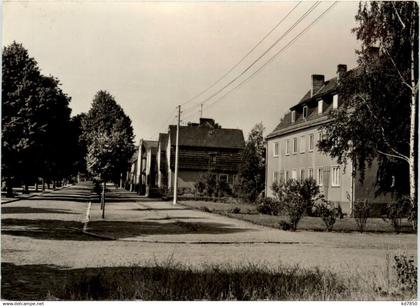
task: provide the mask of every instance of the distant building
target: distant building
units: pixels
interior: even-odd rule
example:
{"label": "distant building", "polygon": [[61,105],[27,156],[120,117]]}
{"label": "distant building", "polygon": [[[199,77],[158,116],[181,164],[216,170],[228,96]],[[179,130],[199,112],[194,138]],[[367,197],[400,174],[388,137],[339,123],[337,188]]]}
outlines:
{"label": "distant building", "polygon": [[273,182],[291,179],[302,180],[311,176],[316,180],[322,192],[329,200],[338,204],[347,212],[351,211],[355,200],[367,199],[374,203],[384,203],[389,199],[385,196],[375,197],[376,167],[375,163],[367,171],[363,185],[352,174],[353,168],[350,160],[344,165],[339,165],[335,159],[317,149],[317,143],[321,136],[319,128],[329,123],[328,112],[341,106],[342,102],[337,90],[339,80],[347,71],[347,65],[338,65],[336,77],[325,81],[324,75],[311,75],[312,86],[298,103],[291,107],[277,126],[266,138],[267,145],[266,184],[266,193],[269,197],[273,195],[271,188]]}
{"label": "distant building", "polygon": [[[243,133],[240,129],[230,129],[222,128],[211,119],[201,118],[199,123],[190,123],[186,126],[181,126],[179,136],[179,157],[178,180],[178,187],[181,193],[188,193],[193,192],[195,183],[198,181],[201,175],[211,172],[220,180],[225,180],[232,186],[238,172],[241,158],[241,153],[245,144]],[[162,188],[167,188],[172,191],[173,189],[175,168],[176,126],[171,125],[167,134],[160,134],[157,154],[159,167],[158,176],[158,186]]]}

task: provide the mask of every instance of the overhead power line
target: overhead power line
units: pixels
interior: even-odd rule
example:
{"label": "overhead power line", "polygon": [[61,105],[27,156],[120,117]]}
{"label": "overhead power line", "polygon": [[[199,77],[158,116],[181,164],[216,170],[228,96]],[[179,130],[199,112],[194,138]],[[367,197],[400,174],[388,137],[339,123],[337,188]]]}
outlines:
{"label": "overhead power line", "polygon": [[261,39],[233,66],[219,78],[211,84],[211,85],[188,100],[181,104],[181,106],[183,106],[193,101],[204,94],[205,93],[212,88],[222,80],[228,75],[244,61],[258,46],[260,46],[263,41],[283,23],[286,19],[301,3],[302,2],[298,2],[273,28]]}
{"label": "overhead power line", "polygon": [[292,45],[293,45],[295,41],[299,39],[299,37],[306,33],[312,26],[316,23],[331,9],[337,4],[337,0],[325,10],[312,22],[300,32],[282,48],[277,52],[265,63],[245,79],[242,81],[236,86],[231,89],[212,103],[206,107],[208,108],[212,106],[232,92],[241,86],[245,83],[252,78],[260,71],[270,63],[280,54],[286,50]]}
{"label": "overhead power line", "polygon": [[248,72],[255,64],[269,52],[283,39],[312,12],[320,3],[320,1],[319,1],[315,3],[291,26],[272,44],[258,57],[249,65],[238,75],[221,88],[207,98],[203,100],[196,105],[204,104],[209,101],[216,96],[221,92],[232,84],[242,76]]}

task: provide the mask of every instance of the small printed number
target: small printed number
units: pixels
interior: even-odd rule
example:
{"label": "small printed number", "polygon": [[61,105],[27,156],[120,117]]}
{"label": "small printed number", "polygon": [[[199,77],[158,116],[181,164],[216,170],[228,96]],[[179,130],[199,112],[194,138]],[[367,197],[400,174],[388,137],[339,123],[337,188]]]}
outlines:
{"label": "small printed number", "polygon": [[404,306],[417,306],[417,301],[405,301],[401,302],[401,305]]}

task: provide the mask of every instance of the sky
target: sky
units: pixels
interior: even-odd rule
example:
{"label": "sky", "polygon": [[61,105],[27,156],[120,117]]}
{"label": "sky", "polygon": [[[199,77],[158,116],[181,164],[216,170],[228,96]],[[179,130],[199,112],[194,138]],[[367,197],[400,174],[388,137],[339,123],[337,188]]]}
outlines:
{"label": "sky", "polygon": [[[132,120],[137,143],[140,138],[157,140],[159,132],[166,132],[169,123],[175,123],[176,106],[182,104],[182,123],[198,121],[201,102],[225,86],[225,89],[203,104],[203,117],[214,118],[222,127],[243,129],[245,137],[256,123],[262,122],[266,128],[265,135],[272,131],[289,108],[298,102],[310,87],[311,74],[324,74],[327,79],[335,77],[337,64],[347,64],[349,69],[355,67],[357,58],[355,51],[360,45],[350,30],[356,26],[354,17],[358,7],[358,2],[339,2],[333,7],[286,49],[282,51],[257,73],[253,73],[280,50],[330,6],[333,2],[322,2],[291,30],[289,30],[315,2],[301,2],[265,40],[227,76],[197,99],[184,104],[224,75],[294,8],[298,2],[216,1],[139,2],[135,1],[84,1],[12,0],[3,2],[3,47],[14,41],[21,43],[37,61],[43,73],[57,77],[61,82],[61,87],[71,98],[72,115],[88,111],[95,93],[100,90],[108,90]],[[231,85],[226,85],[264,53],[267,53]],[[251,78],[235,89],[231,90],[252,73]]]}

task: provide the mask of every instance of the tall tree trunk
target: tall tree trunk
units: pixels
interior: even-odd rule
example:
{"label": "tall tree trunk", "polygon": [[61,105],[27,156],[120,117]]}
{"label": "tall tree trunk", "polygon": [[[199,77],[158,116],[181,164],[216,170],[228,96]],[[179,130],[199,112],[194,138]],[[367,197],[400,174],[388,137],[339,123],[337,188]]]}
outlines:
{"label": "tall tree trunk", "polygon": [[103,182],[102,193],[101,199],[102,205],[102,219],[106,218],[105,217],[105,191],[106,183],[105,181]]}
{"label": "tall tree trunk", "polygon": [[11,178],[7,178],[6,181],[6,197],[13,197],[14,195],[13,193],[12,180]]}
{"label": "tall tree trunk", "polygon": [[[410,197],[412,201],[413,205],[415,205],[417,200],[416,193],[416,155],[415,144],[416,127],[417,113],[416,109],[417,93],[418,90],[415,78],[415,69],[416,71],[415,62],[415,42],[416,38],[415,35],[416,31],[412,25],[411,46],[411,56],[410,79],[411,90],[410,117],[410,124],[409,147],[409,177]],[[413,13],[414,15],[415,8],[413,8]],[[414,5],[418,5],[415,2]]]}
{"label": "tall tree trunk", "polygon": [[23,193],[25,194],[29,194],[29,187],[27,182],[25,180],[24,185]]}
{"label": "tall tree trunk", "polygon": [[35,192],[38,192],[39,187],[38,180],[38,178],[35,183]]}
{"label": "tall tree trunk", "polygon": [[56,182],[54,178],[53,183],[53,190],[56,190]]}
{"label": "tall tree trunk", "polygon": [[45,191],[45,186],[46,188],[45,184],[45,180],[46,179],[42,178],[42,191]]}

